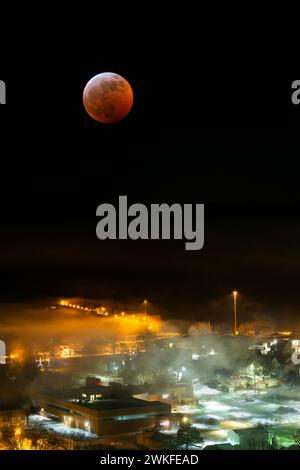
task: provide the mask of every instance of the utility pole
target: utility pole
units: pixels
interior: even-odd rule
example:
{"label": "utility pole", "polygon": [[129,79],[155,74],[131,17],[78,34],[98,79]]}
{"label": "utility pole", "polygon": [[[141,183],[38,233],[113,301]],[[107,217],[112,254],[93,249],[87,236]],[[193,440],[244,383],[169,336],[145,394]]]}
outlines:
{"label": "utility pole", "polygon": [[238,334],[237,329],[237,293],[238,295],[237,291],[233,291],[234,310],[234,335],[236,335]]}

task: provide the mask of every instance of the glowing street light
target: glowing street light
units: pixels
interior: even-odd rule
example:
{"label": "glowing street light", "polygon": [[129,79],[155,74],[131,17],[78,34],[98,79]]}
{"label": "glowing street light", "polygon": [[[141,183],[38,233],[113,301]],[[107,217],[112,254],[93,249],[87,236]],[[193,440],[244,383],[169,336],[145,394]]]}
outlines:
{"label": "glowing street light", "polygon": [[16,437],[20,436],[22,432],[20,428],[18,427],[17,427],[14,432],[14,433]]}
{"label": "glowing street light", "polygon": [[144,312],[146,316],[147,314],[147,304],[148,302],[146,298],[144,301]]}
{"label": "glowing street light", "polygon": [[237,291],[233,291],[234,310],[234,334],[236,335],[238,334],[237,329],[237,293],[238,295]]}
{"label": "glowing street light", "polygon": [[23,449],[22,448],[22,439],[21,437],[22,433],[22,429],[20,427],[16,427],[14,431],[14,437],[15,435],[17,445],[19,450]]}

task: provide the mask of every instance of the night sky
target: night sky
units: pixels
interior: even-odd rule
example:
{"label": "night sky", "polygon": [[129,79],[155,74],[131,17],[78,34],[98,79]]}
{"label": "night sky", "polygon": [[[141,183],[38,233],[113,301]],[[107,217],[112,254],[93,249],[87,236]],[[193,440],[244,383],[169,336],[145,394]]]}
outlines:
{"label": "night sky", "polygon": [[[146,297],[167,317],[201,319],[221,321],[228,294],[237,288],[245,302],[244,321],[257,313],[280,319],[283,314],[296,319],[300,306],[299,288],[300,270],[300,203],[298,166],[300,109],[291,104],[291,83],[297,76],[284,78],[275,75],[246,55],[238,61],[233,51],[230,56],[203,53],[187,44],[180,49],[177,44],[151,41],[151,45],[121,46],[91,46],[91,38],[83,35],[78,42],[68,36],[43,44],[43,53],[26,43],[18,44],[14,53],[2,65],[0,78],[7,82],[7,105],[0,108],[1,140],[1,162],[0,301],[7,302],[38,300],[50,297],[110,298],[114,301],[140,302]],[[99,241],[96,237],[96,207],[103,202],[117,203],[118,196],[126,194],[130,203],[205,203],[205,247],[199,252],[185,251],[183,241]],[[116,72],[125,77],[133,87],[135,102],[131,114],[123,121],[114,125],[102,125],[91,120],[82,107],[82,90],[92,75],[106,71]]]}

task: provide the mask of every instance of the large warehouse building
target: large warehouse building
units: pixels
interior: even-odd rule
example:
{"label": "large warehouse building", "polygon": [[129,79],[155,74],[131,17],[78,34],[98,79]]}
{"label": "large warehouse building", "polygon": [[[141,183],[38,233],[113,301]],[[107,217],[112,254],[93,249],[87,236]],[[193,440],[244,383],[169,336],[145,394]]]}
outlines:
{"label": "large warehouse building", "polygon": [[130,397],[106,399],[101,398],[90,401],[82,401],[74,398],[58,397],[40,394],[35,396],[32,403],[37,407],[40,413],[54,417],[60,420],[70,427],[79,428],[99,436],[104,435],[137,432],[153,426],[160,417],[164,417],[171,412],[170,405],[156,401],[150,402]]}

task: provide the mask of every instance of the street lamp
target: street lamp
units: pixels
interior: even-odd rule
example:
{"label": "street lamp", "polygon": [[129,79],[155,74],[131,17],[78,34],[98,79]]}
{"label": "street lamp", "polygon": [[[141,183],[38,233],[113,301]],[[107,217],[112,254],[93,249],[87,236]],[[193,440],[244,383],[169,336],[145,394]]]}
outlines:
{"label": "street lamp", "polygon": [[21,435],[21,433],[22,433],[20,428],[18,427],[17,427],[14,432],[15,436],[17,437]]}
{"label": "street lamp", "polygon": [[237,291],[233,291],[234,308],[234,334],[236,335],[238,334],[237,329],[237,293],[238,295]]}
{"label": "street lamp", "polygon": [[16,427],[14,431],[14,435],[16,440],[17,447],[20,451],[22,447],[21,437],[22,433],[22,431],[20,427]]}
{"label": "street lamp", "polygon": [[145,316],[147,313],[147,303],[148,303],[146,299],[144,301],[144,310]]}
{"label": "street lamp", "polygon": [[185,443],[185,447],[187,451],[189,447],[189,439],[190,425],[189,418],[186,416],[185,415],[182,419],[182,430],[184,434],[183,434]]}

